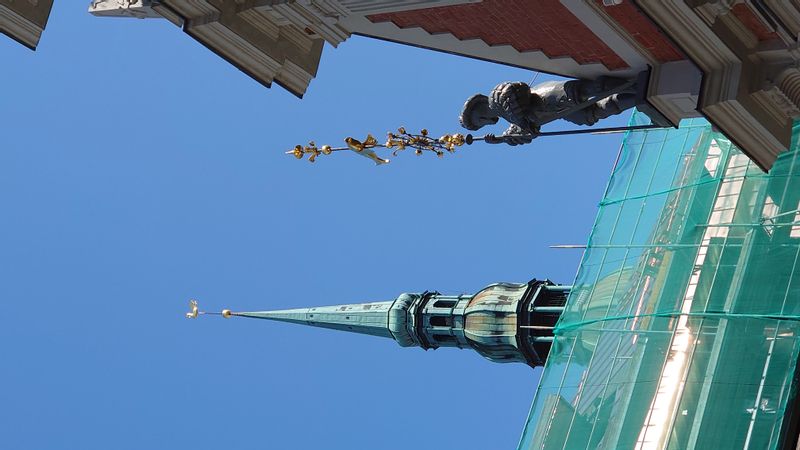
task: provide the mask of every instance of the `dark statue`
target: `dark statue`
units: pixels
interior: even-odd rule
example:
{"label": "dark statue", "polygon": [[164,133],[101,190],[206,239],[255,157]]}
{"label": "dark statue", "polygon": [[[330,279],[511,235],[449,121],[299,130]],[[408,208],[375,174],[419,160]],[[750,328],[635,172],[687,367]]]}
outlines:
{"label": "dark statue", "polygon": [[487,143],[504,143],[515,145],[530,143],[538,134],[541,126],[557,119],[563,119],[578,125],[592,125],[604,118],[620,113],[637,105],[637,91],[635,81],[605,76],[592,80],[551,81],[538,84],[532,87],[522,82],[504,82],[495,87],[488,96],[480,94],[472,95],[465,104],[460,117],[461,126],[469,130],[478,130],[484,126],[496,124],[501,117],[512,125],[500,136],[487,135],[485,139]]}

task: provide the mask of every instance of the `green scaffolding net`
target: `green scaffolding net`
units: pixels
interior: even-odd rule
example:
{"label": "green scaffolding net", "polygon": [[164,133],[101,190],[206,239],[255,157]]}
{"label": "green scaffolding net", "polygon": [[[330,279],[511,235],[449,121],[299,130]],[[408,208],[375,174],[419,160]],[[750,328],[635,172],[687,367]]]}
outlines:
{"label": "green scaffolding net", "polygon": [[[791,150],[781,156],[767,175],[703,119],[684,120],[679,129],[628,132],[603,200],[566,308],[556,328],[556,336],[519,446],[520,450],[537,449],[781,449],[791,440],[798,355],[800,348],[800,157],[797,125]],[[632,124],[646,123],[646,116],[634,113]]]}

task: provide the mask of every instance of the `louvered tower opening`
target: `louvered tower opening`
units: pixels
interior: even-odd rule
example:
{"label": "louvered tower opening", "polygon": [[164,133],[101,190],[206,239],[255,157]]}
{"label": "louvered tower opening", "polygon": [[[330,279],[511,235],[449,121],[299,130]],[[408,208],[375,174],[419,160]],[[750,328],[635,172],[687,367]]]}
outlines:
{"label": "louvered tower opening", "polygon": [[520,303],[520,326],[518,338],[518,346],[522,349],[529,364],[534,367],[544,365],[553,342],[553,330],[564,308],[571,286],[557,285],[548,280],[532,280],[530,284],[529,297]]}

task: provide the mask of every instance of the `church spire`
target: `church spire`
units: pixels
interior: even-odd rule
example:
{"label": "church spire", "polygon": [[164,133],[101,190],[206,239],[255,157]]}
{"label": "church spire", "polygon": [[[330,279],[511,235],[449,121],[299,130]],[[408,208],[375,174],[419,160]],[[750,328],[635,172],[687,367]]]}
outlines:
{"label": "church spire", "polygon": [[383,302],[329,306],[270,311],[246,312],[230,313],[229,316],[245,317],[278,321],[307,325],[376,336],[391,338],[393,337],[389,330],[388,313],[394,301]]}
{"label": "church spire", "polygon": [[190,302],[191,310],[186,317],[193,318],[206,314],[216,314],[225,317],[244,317],[280,321],[390,338],[402,346],[417,346],[427,350],[442,347],[472,348],[489,360],[496,362],[523,362],[533,366],[543,365],[553,340],[552,330],[563,309],[570,287],[556,285],[549,281],[534,280],[524,284],[502,283],[492,284],[474,295],[445,296],[433,291],[419,294],[402,294],[394,301],[305,308],[274,311],[236,312],[225,310],[219,313],[200,312],[195,301]]}

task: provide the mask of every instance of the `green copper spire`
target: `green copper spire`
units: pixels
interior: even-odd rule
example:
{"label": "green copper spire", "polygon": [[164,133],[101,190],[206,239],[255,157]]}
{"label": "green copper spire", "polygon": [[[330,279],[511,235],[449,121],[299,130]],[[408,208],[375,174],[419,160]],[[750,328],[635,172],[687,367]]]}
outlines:
{"label": "green copper spire", "polygon": [[472,348],[487,359],[496,362],[523,362],[533,366],[543,365],[553,340],[552,330],[563,309],[570,287],[556,285],[548,281],[534,280],[525,284],[505,283],[492,284],[474,295],[446,296],[433,291],[419,294],[402,294],[394,301],[364,303],[273,311],[239,312],[224,310],[220,313],[202,313],[193,300],[187,317],[194,318],[203,314],[217,314],[226,317],[244,317],[287,322],[394,339],[401,346],[417,346],[427,350],[442,347]]}
{"label": "green copper spire", "polygon": [[230,313],[233,316],[246,317],[294,323],[376,336],[394,338],[389,330],[389,311],[394,301],[382,302],[293,309],[285,310],[253,312]]}

